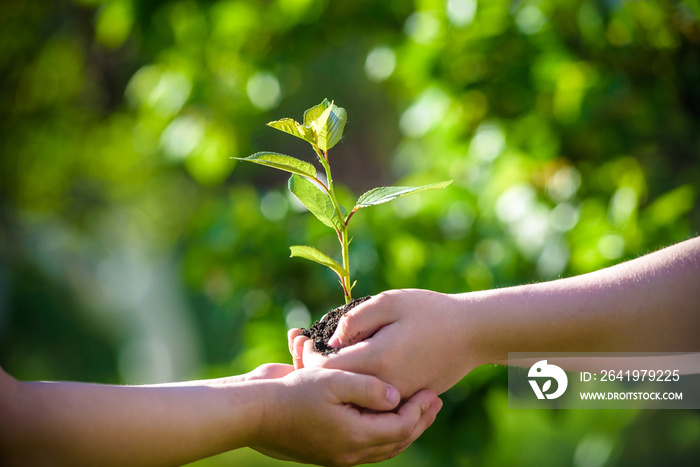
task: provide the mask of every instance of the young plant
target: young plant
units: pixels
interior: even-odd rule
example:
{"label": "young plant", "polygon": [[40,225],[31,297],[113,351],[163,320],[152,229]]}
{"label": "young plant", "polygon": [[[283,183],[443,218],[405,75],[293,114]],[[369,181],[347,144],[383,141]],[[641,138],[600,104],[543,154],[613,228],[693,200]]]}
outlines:
{"label": "young plant", "polygon": [[258,152],[246,158],[233,158],[239,160],[251,162],[292,173],[288,183],[288,188],[318,220],[336,232],[341,249],[342,264],[312,246],[291,246],[291,257],[300,257],[328,267],[337,275],[343,290],[346,304],[352,300],[352,290],[356,282],[351,281],[349,254],[350,238],[348,234],[349,221],[357,211],[363,208],[383,203],[411,194],[428,190],[443,189],[453,181],[442,182],[418,187],[395,186],[374,188],[360,196],[352,210],[348,212],[337,200],[328,152],[332,148],[340,141],[347,119],[347,112],[325,98],[322,103],[307,110],[303,115],[303,125],[290,118],[286,118],[268,123],[272,127],[307,141],[312,147],[326,174],[326,183],[319,179],[314,165],[287,155],[271,152]]}

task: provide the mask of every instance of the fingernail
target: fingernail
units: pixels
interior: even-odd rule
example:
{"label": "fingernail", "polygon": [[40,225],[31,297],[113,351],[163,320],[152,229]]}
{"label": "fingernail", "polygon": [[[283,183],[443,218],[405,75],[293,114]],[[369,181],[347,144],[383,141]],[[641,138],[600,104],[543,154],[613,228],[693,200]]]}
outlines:
{"label": "fingernail", "polygon": [[433,397],[432,399],[421,404],[421,412],[424,413],[428,411],[437,398],[438,397]]}
{"label": "fingernail", "polygon": [[422,414],[428,411],[433,404],[438,403],[442,406],[442,400],[438,397],[437,396],[428,402],[424,403],[421,407]]}
{"label": "fingernail", "polygon": [[399,403],[400,399],[400,395],[398,391],[395,387],[388,385],[387,386],[386,395],[386,399],[387,403],[394,407]]}
{"label": "fingernail", "polygon": [[329,340],[328,342],[328,346],[332,348],[336,348],[340,347],[340,339],[335,335],[333,335]]}

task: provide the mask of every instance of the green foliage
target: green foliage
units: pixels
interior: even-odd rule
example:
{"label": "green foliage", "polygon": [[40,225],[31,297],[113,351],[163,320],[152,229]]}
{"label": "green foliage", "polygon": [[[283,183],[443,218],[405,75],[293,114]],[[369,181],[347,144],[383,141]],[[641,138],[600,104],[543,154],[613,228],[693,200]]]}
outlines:
{"label": "green foliage", "polygon": [[447,181],[419,187],[403,187],[399,186],[389,187],[381,187],[375,188],[361,195],[356,204],[354,210],[361,208],[377,205],[411,194],[427,190],[442,189],[446,187],[452,183],[452,181]]}
{"label": "green foliage", "polygon": [[234,159],[247,161],[274,168],[314,179],[316,178],[316,170],[314,166],[308,163],[286,155],[268,152],[258,152],[246,158],[234,158]]}
{"label": "green foliage", "polygon": [[234,158],[243,161],[252,162],[293,173],[288,184],[289,191],[323,224],[335,230],[340,243],[343,261],[342,265],[317,249],[306,246],[291,246],[292,257],[301,257],[326,266],[338,275],[344,294],[346,304],[352,300],[352,290],[355,285],[350,276],[348,223],[353,214],[359,209],[387,202],[403,196],[428,190],[443,189],[453,181],[432,184],[419,187],[381,187],[373,189],[361,196],[350,214],[336,199],[328,151],[341,140],[348,115],[345,110],[324,99],[322,103],[307,110],[304,114],[304,126],[289,118],[267,123],[271,127],[300,138],[310,143],[326,172],[327,185],[317,178],[315,168],[307,163],[290,156],[267,152],[260,152],[246,158]]}
{"label": "green foliage", "polygon": [[285,118],[280,120],[268,123],[268,125],[272,127],[298,137],[308,142],[312,143],[314,140],[314,133],[312,128],[302,125],[290,118]]}
{"label": "green foliage", "polygon": [[[342,136],[345,125],[347,119],[347,115],[345,110],[327,102],[326,99],[320,106],[327,105],[327,107],[318,119],[314,120],[311,124],[314,131],[317,135],[317,141],[318,149],[325,151],[329,150],[339,142]],[[306,122],[307,116],[307,112],[304,117]],[[313,110],[309,113],[313,114]]]}
{"label": "green foliage", "polygon": [[[289,362],[285,330],[308,323],[337,305],[336,272],[287,259],[289,245],[310,245],[333,253],[338,235],[312,216],[296,215],[299,205],[280,188],[290,175],[229,159],[264,147],[279,152],[303,154],[314,122],[329,108],[328,102],[297,124],[284,120],[278,124],[296,137],[259,129],[280,115],[291,115],[327,94],[343,104],[352,118],[331,150],[338,204],[353,206],[356,194],[390,183],[418,187],[453,178],[451,189],[398,200],[353,218],[352,264],[357,296],[397,287],[419,287],[450,293],[513,285],[591,272],[700,233],[700,9],[697,1],[493,0],[404,1],[238,0],[136,2],[132,0],[56,2],[40,0],[0,4],[0,365],[19,378],[136,383],[233,374],[268,361]],[[434,426],[408,451],[386,465],[695,465],[700,457],[700,414],[694,412],[508,411],[505,372],[490,366],[479,369],[444,395],[445,404]],[[267,465],[273,463],[254,453],[232,453],[200,464]]]}
{"label": "green foliage", "polygon": [[294,175],[289,180],[288,187],[291,192],[304,204],[311,213],[325,225],[338,231],[344,228],[344,220],[340,217],[341,215],[334,205],[330,196],[327,192],[323,191],[306,178]]}
{"label": "green foliage", "polygon": [[329,268],[335,272],[341,280],[347,275],[347,271],[339,263],[313,247],[307,246],[290,246],[291,253],[291,257],[297,257],[304,258],[325,266]]}

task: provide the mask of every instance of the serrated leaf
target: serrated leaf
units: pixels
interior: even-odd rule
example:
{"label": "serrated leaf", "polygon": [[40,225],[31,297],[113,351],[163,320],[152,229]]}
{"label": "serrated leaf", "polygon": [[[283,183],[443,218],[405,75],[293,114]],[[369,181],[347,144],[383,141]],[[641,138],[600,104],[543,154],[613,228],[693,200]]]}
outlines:
{"label": "serrated leaf", "polygon": [[327,108],[331,106],[331,102],[324,98],[323,102],[305,111],[303,121],[304,119],[304,125],[308,128],[312,128],[312,123],[316,121],[323,113]]}
{"label": "serrated leaf", "polygon": [[290,246],[291,253],[291,257],[301,257],[325,266],[329,268],[335,272],[341,279],[349,274],[345,270],[339,263],[320,251],[310,246],[298,246]]}
{"label": "serrated leaf", "polygon": [[313,144],[315,136],[312,129],[302,125],[290,118],[283,118],[283,119],[267,123],[269,126],[297,137]]}
{"label": "serrated leaf", "polygon": [[418,187],[404,187],[400,186],[384,187],[375,188],[363,194],[358,200],[355,207],[357,209],[372,206],[383,203],[408,195],[424,191],[443,189],[452,183],[452,180]]}
{"label": "serrated leaf", "polygon": [[246,158],[232,158],[242,161],[246,161],[270,167],[311,178],[316,178],[316,169],[312,164],[287,155],[271,152],[258,152]]}
{"label": "serrated leaf", "polygon": [[339,142],[342,137],[347,118],[347,113],[344,109],[332,104],[323,112],[315,124],[317,135],[318,148],[325,151],[329,150]]}
{"label": "serrated leaf", "polygon": [[345,227],[339,218],[329,195],[323,191],[307,179],[295,174],[290,179],[288,185],[289,189],[307,208],[312,213],[325,225],[335,230],[339,230]]}

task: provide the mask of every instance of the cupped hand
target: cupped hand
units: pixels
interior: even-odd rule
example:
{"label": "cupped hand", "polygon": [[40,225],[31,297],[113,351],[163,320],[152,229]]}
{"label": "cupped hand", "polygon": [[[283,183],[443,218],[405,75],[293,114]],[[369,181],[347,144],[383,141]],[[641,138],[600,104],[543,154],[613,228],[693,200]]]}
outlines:
{"label": "cupped hand", "polygon": [[455,296],[430,291],[413,289],[387,291],[376,296],[353,309],[342,318],[335,333],[329,342],[329,346],[340,349],[337,353],[324,356],[314,351],[312,342],[300,334],[300,330],[290,330],[288,337],[295,368],[312,367],[338,369],[375,376],[398,388],[403,398],[407,397],[421,389],[428,388],[440,394],[455,384],[473,368],[477,366],[466,347],[465,325],[461,323]]}
{"label": "cupped hand", "polygon": [[395,456],[407,447],[431,425],[443,404],[432,390],[420,391],[403,404],[396,412],[385,412],[395,409],[399,403],[400,398],[397,390],[374,377],[335,370],[315,369],[307,368],[292,373],[274,382],[275,389],[266,408],[256,442],[251,446],[266,455],[283,459],[316,464],[346,466],[380,461]]}

